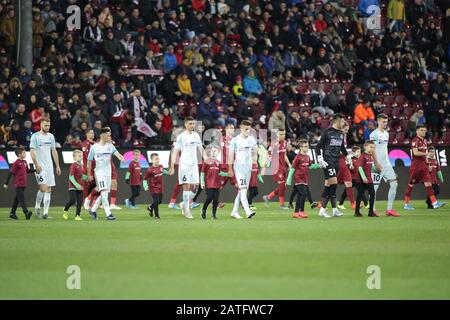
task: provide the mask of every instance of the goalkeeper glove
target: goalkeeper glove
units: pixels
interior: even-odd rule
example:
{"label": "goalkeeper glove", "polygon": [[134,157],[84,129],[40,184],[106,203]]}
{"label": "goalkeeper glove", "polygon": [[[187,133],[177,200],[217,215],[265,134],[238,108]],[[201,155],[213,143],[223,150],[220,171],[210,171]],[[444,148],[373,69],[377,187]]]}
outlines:
{"label": "goalkeeper glove", "polygon": [[328,163],[324,160],[322,155],[319,155],[318,158],[318,163],[321,167],[322,168],[326,168],[328,165]]}
{"label": "goalkeeper glove", "polygon": [[261,174],[259,174],[258,173],[257,178],[260,183],[264,183],[264,182],[263,178]]}

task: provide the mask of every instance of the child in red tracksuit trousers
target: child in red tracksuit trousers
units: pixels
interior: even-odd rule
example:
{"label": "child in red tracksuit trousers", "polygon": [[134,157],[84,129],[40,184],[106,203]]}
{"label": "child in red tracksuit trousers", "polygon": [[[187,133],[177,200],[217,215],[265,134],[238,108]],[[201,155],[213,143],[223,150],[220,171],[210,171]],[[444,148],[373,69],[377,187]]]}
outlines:
{"label": "child in red tracksuit trousers", "polygon": [[10,171],[6,181],[3,188],[7,189],[10,179],[13,174],[14,178],[14,185],[16,192],[10,215],[10,218],[16,220],[18,219],[16,212],[18,205],[20,204],[22,208],[24,214],[27,220],[31,219],[32,212],[27,209],[24,192],[27,185],[27,174],[35,171],[34,169],[28,168],[28,164],[26,160],[26,153],[24,148],[18,147],[15,151],[18,158],[14,163]]}
{"label": "child in red tracksuit trousers", "polygon": [[151,165],[147,171],[143,182],[144,190],[149,191],[152,197],[152,204],[147,207],[150,217],[155,217],[155,219],[160,219],[159,210],[159,206],[162,202],[163,178],[162,180],[163,175],[167,175],[168,171],[164,169],[162,165],[160,165],[160,159],[158,153],[152,153],[150,156],[151,161]]}

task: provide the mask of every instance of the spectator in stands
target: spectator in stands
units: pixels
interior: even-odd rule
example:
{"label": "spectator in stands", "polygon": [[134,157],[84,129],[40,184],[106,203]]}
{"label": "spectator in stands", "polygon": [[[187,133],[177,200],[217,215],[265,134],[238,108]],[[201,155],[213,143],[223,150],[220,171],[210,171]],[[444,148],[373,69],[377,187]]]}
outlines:
{"label": "spectator in stands", "polygon": [[405,94],[405,95],[409,100],[417,102],[425,102],[424,91],[423,87],[422,86],[415,78],[415,74],[411,71],[407,72],[407,73],[406,77],[401,85],[401,88]]}
{"label": "spectator in stands", "polygon": [[329,115],[333,115],[334,111],[330,108],[327,105],[327,96],[324,90],[324,86],[321,82],[320,84],[318,84],[317,90],[312,90],[311,93],[311,102],[313,107],[313,111],[317,111],[318,112],[323,116]]}
{"label": "spectator in stands", "polygon": [[400,31],[404,30],[404,23],[406,19],[405,12],[405,5],[404,0],[390,0],[387,9],[387,16],[390,20],[390,26],[391,30]]}
{"label": "spectator in stands", "polygon": [[24,127],[24,123],[29,120],[28,112],[27,114],[25,106],[23,103],[19,103],[21,104],[18,104],[14,113],[13,112],[13,117],[12,117],[15,122],[19,124],[19,127]]}
{"label": "spectator in stands", "polygon": [[186,98],[190,98],[193,97],[193,91],[191,86],[191,82],[187,74],[186,73],[182,73],[184,74],[179,75],[177,79],[178,87],[180,91]]}
{"label": "spectator in stands", "polygon": [[263,92],[263,88],[261,84],[257,78],[256,78],[254,70],[250,67],[247,71],[247,75],[244,77],[243,84],[243,88],[245,93],[258,96],[262,94]]}
{"label": "spectator in stands", "polygon": [[[142,126],[151,124],[155,129],[157,121],[167,109],[173,122],[196,110],[188,104],[207,97],[225,123],[233,118],[252,119],[256,127],[268,128],[270,115],[276,110],[283,110],[287,116],[287,132],[292,136],[294,131],[303,136],[304,117],[298,114],[299,129],[289,130],[289,124],[293,122],[291,109],[310,100],[313,106],[342,110],[339,94],[332,91],[325,101],[315,92],[309,97],[310,84],[300,91],[297,81],[332,79],[345,88],[347,114],[354,116],[353,110],[364,96],[368,97],[380,90],[380,95],[406,95],[406,100],[423,105],[427,101],[420,87],[429,87],[430,107],[444,110],[440,117],[443,126],[448,122],[448,77],[449,13],[444,17],[445,5],[437,9],[422,0],[409,1],[404,19],[404,1],[392,0],[388,11],[396,15],[392,30],[365,34],[367,13],[362,9],[381,4],[378,0],[365,0],[358,3],[363,16],[355,21],[348,15],[342,15],[340,2],[320,4],[312,1],[266,2],[259,6],[221,0],[195,2],[195,11],[188,6],[189,1],[162,1],[155,11],[151,1],[135,5],[135,1],[93,2],[83,6],[81,30],[66,30],[64,23],[65,6],[59,1],[34,3],[34,60],[31,72],[16,64],[12,38],[17,38],[12,1],[4,0],[0,42],[0,102],[8,105],[7,126],[13,117],[25,131],[24,113],[19,120],[15,112],[23,102],[32,122],[32,130],[39,130],[40,118],[46,113],[56,120],[62,108],[67,108],[74,125],[70,132],[75,140],[82,135],[89,117],[97,106],[112,129],[115,142],[127,146],[136,141],[145,145],[149,138],[137,134],[133,113],[128,114],[123,102],[130,100],[130,91],[139,87],[149,106],[158,105],[153,117],[144,116]],[[324,114],[316,112],[310,115],[312,144],[320,132]],[[349,135],[353,140],[363,141],[364,128],[357,128]],[[135,69],[162,71],[163,76],[138,75]],[[185,74],[190,81],[191,90],[177,81],[177,76]],[[371,104],[374,114],[382,110],[381,101]],[[13,137],[10,126],[4,127],[1,136]],[[405,22],[412,27],[409,32],[400,32]],[[161,128],[166,134],[171,129],[162,122]],[[43,39],[43,46],[39,51],[39,34]],[[250,67],[254,71],[251,77],[245,74]],[[177,102],[186,100],[183,107],[177,108]],[[81,116],[83,106],[88,106],[85,116]],[[155,103],[157,95],[162,95],[161,103]],[[39,25],[38,13],[42,19],[43,30]],[[219,104],[215,99],[216,95],[222,97]],[[437,100],[431,98],[435,91],[438,96]],[[344,84],[344,80],[351,80],[353,84]],[[230,13],[219,17],[219,12],[226,12]]]}
{"label": "spectator in stands", "polygon": [[355,109],[354,114],[354,124],[363,126],[367,126],[369,121],[375,121],[375,115],[371,107],[371,102],[368,98],[364,98],[363,102],[359,104],[358,105]]}
{"label": "spectator in stands", "polygon": [[177,65],[177,62],[176,57],[174,53],[174,47],[171,45],[169,45],[167,50],[165,54],[164,55],[164,69],[166,73],[168,73],[175,69]]}
{"label": "spectator in stands", "polygon": [[63,106],[58,110],[56,115],[56,119],[54,120],[52,125],[54,130],[55,136],[55,140],[61,144],[63,144],[67,135],[70,133],[71,129],[71,124],[72,120],[70,115],[66,107]]}
{"label": "spectator in stands", "polygon": [[332,86],[332,90],[328,95],[326,98],[326,104],[334,113],[338,113],[349,114],[345,100],[345,95],[343,94],[343,90],[341,86],[336,84]]}
{"label": "spectator in stands", "polygon": [[286,117],[281,109],[277,111],[273,112],[269,119],[268,124],[268,129],[275,132],[279,129],[285,129]]}
{"label": "spectator in stands", "polygon": [[298,112],[296,111],[292,111],[292,112],[288,114],[286,125],[287,125],[287,137],[291,139],[296,139],[301,137],[301,129],[300,116]]}
{"label": "spectator in stands", "polygon": [[352,80],[353,78],[353,71],[352,66],[348,58],[340,52],[336,52],[335,55],[335,65],[337,73],[337,76],[345,80]]}
{"label": "spectator in stands", "polygon": [[4,43],[6,52],[9,57],[15,57],[16,55],[17,28],[16,25],[16,16],[14,8],[12,6],[7,9],[7,13],[2,19],[0,26],[0,31],[4,38]]}
{"label": "spectator in stands", "polygon": [[413,114],[409,119],[407,130],[407,134],[406,132],[408,138],[413,138],[416,134],[416,129],[417,125],[425,125],[426,123],[424,112],[421,108],[415,112]]}
{"label": "spectator in stands", "polygon": [[444,121],[446,117],[444,102],[440,99],[437,92],[433,92],[428,102],[426,103],[424,112],[425,112],[426,123],[431,131],[433,136],[437,136],[442,137],[442,129]]}
{"label": "spectator in stands", "polygon": [[11,121],[11,117],[9,112],[9,108],[8,104],[4,103],[1,103],[0,110],[0,127],[4,126],[9,125]]}

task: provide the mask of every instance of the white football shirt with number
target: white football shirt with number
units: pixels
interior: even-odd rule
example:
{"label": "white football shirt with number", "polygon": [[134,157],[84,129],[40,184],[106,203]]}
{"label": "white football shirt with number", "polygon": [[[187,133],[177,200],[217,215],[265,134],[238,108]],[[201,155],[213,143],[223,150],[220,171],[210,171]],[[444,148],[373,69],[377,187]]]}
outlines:
{"label": "white football shirt with number", "polygon": [[185,131],[178,135],[175,144],[175,148],[181,151],[181,155],[179,161],[179,166],[198,166],[198,159],[197,154],[198,146],[201,146],[202,144],[200,137],[197,132],[191,132],[189,135],[188,131]]}
{"label": "white football shirt with number", "polygon": [[253,151],[256,150],[257,144],[255,139],[253,136],[243,137],[242,135],[238,135],[231,140],[230,147],[231,152],[235,153],[234,164],[235,167],[252,167],[253,155]]}
{"label": "white football shirt with number", "polygon": [[95,143],[91,148],[88,156],[88,160],[95,160],[95,169],[94,171],[96,176],[111,176],[111,158],[113,154],[117,151],[115,147],[112,143],[107,143],[103,145],[99,143]]}
{"label": "white football shirt with number", "polygon": [[51,150],[55,148],[56,146],[54,135],[50,133],[44,134],[39,131],[33,134],[32,134],[30,142],[30,148],[35,150],[37,160],[39,164],[43,170],[49,170],[51,167],[53,170],[53,165],[51,153]]}

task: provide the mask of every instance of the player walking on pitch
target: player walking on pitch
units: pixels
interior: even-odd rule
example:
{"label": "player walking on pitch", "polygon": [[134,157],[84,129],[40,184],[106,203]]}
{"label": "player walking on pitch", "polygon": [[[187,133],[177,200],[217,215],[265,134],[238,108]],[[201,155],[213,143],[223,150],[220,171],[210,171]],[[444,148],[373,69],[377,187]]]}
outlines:
{"label": "player walking on pitch", "polygon": [[412,164],[410,168],[409,181],[405,193],[405,201],[404,210],[414,210],[410,203],[410,198],[414,184],[423,183],[425,187],[427,195],[431,202],[433,209],[437,209],[445,205],[437,201],[432,186],[430,173],[428,165],[428,148],[426,138],[427,128],[423,125],[418,125],[416,128],[416,132],[417,136],[412,140],[411,145],[413,156]]}
{"label": "player walking on pitch", "polygon": [[36,172],[35,173],[39,189],[37,193],[35,207],[37,217],[41,217],[40,210],[42,200],[44,205],[44,212],[42,216],[45,219],[49,218],[48,213],[50,205],[52,187],[56,185],[55,180],[52,158],[55,164],[56,173],[59,177],[61,173],[58,154],[56,150],[56,145],[54,136],[49,132],[51,123],[49,118],[42,118],[41,123],[41,130],[33,134],[30,141],[30,154],[34,164]]}
{"label": "player walking on pitch", "polygon": [[389,134],[386,130],[388,123],[388,115],[382,113],[377,116],[377,123],[378,127],[370,134],[370,140],[374,142],[376,148],[374,153],[372,155],[374,159],[376,168],[379,173],[373,173],[373,178],[375,197],[376,199],[376,194],[382,179],[389,183],[388,202],[386,212],[385,212],[387,216],[399,217],[400,215],[392,208],[395,200],[398,185],[397,181],[397,177],[391,164],[388,155],[388,150]]}
{"label": "player walking on pitch", "polygon": [[190,211],[190,200],[196,195],[191,190],[191,186],[197,187],[199,185],[198,152],[200,152],[203,158],[206,158],[200,137],[198,133],[194,132],[195,120],[191,117],[186,117],[184,121],[185,127],[185,131],[178,135],[173,150],[169,175],[173,175],[175,171],[175,165],[179,153],[181,153],[179,160],[178,173],[178,180],[180,185],[182,185],[183,193],[183,200],[180,204],[181,209],[184,216],[189,219],[192,219],[193,217]]}
{"label": "player walking on pitch", "polygon": [[88,182],[93,180],[91,169],[93,160],[95,160],[96,165],[94,171],[95,178],[97,189],[100,195],[95,202],[89,213],[93,219],[97,219],[96,211],[99,207],[102,204],[107,216],[107,220],[114,220],[116,219],[112,214],[110,209],[108,197],[111,189],[112,174],[111,163],[111,159],[112,155],[116,156],[121,161],[125,161],[124,157],[119,153],[111,142],[111,132],[110,128],[106,127],[101,129],[100,134],[100,141],[92,146],[89,153],[87,166],[88,178]]}
{"label": "player walking on pitch", "polygon": [[345,146],[343,129],[345,125],[345,120],[343,116],[339,114],[335,114],[332,120],[332,126],[323,132],[316,148],[318,163],[324,170],[325,178],[325,183],[322,195],[322,206],[319,213],[319,216],[326,218],[330,217],[327,212],[326,207],[330,200],[333,210],[333,216],[338,217],[343,216],[343,213],[337,209],[336,200],[337,178],[337,174],[339,170],[339,159],[340,151],[346,158],[347,163],[351,161],[351,157],[348,153]]}
{"label": "player walking on pitch", "polygon": [[286,185],[287,174],[286,171],[286,164],[290,169],[291,164],[286,154],[286,150],[287,142],[285,139],[286,133],[284,129],[279,129],[277,133],[277,140],[273,142],[270,149],[272,153],[272,166],[275,166],[275,172],[273,172],[273,179],[277,184],[277,188],[268,195],[264,195],[263,199],[267,207],[272,198],[278,195],[279,199],[280,209],[285,210],[289,209],[285,204],[284,197],[285,199]]}
{"label": "player walking on pitch", "polygon": [[238,219],[242,219],[238,211],[240,202],[241,203],[245,211],[247,218],[252,218],[256,213],[250,210],[247,196],[251,175],[252,166],[257,163],[257,143],[254,137],[250,136],[251,122],[247,120],[243,120],[240,125],[240,134],[232,139],[230,144],[229,155],[227,156],[228,166],[228,173],[231,178],[235,175],[237,188],[239,189],[238,193],[235,199],[231,217]]}

